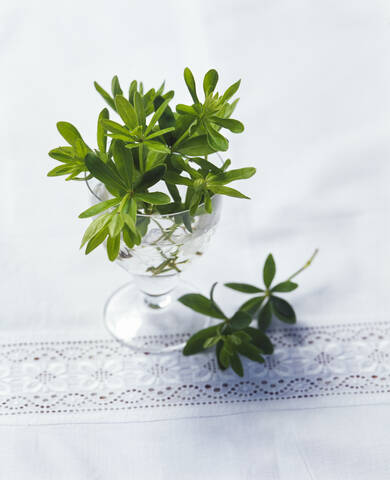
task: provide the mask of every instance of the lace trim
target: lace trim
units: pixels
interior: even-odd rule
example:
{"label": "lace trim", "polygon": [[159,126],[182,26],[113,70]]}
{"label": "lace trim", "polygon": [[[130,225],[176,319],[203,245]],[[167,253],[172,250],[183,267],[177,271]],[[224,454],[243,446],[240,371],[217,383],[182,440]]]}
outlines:
{"label": "lace trim", "polygon": [[[0,415],[43,414],[41,415],[142,409],[249,402],[258,402],[333,396],[390,393],[390,323],[376,324],[344,325],[324,327],[295,327],[279,329],[270,332],[270,336],[277,347],[274,354],[267,358],[264,365],[244,361],[246,376],[241,380],[230,371],[220,372],[211,353],[186,358],[179,352],[160,356],[135,354],[114,340],[34,342],[3,344],[0,349]],[[168,335],[163,339],[168,343],[174,337]]]}

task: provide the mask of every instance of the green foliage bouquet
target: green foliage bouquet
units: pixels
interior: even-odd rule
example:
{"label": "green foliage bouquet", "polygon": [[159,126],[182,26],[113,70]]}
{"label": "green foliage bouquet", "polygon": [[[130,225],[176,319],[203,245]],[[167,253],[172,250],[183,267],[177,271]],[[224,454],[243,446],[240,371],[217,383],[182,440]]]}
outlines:
{"label": "green foliage bouquet", "polygon": [[[184,72],[184,79],[192,99],[189,105],[177,104],[174,112],[169,105],[174,96],[174,91],[164,92],[164,82],[158,90],[153,88],[145,92],[142,82],[132,81],[126,96],[116,75],[112,80],[111,95],[98,84],[94,83],[96,89],[117,117],[111,120],[109,110],[105,107],[99,114],[97,124],[97,148],[93,149],[86,144],[76,127],[67,122],[57,122],[57,129],[69,145],[56,148],[49,152],[50,157],[62,163],[49,171],[48,176],[66,176],[66,180],[96,180],[104,186],[105,194],[96,196],[101,200],[80,214],[80,218],[95,217],[86,230],[82,242],[87,254],[106,241],[108,258],[112,261],[118,258],[122,241],[130,250],[141,243],[153,215],[173,215],[184,212],[175,218],[172,227],[160,229],[164,240],[172,239],[172,233],[180,227],[192,234],[194,217],[212,213],[214,196],[225,195],[240,198],[249,198],[237,190],[226,185],[236,180],[249,178],[256,172],[254,167],[230,169],[231,160],[221,162],[216,153],[228,151],[229,142],[222,132],[241,133],[245,128],[240,121],[230,118],[239,99],[232,100],[240,85],[239,80],[224,91],[223,95],[215,92],[219,74],[213,69],[208,71],[203,80],[204,101],[199,99],[192,72],[187,67]],[[179,271],[177,251],[174,255],[161,254],[161,263],[147,266],[148,271],[154,274],[166,273],[174,269]]]}

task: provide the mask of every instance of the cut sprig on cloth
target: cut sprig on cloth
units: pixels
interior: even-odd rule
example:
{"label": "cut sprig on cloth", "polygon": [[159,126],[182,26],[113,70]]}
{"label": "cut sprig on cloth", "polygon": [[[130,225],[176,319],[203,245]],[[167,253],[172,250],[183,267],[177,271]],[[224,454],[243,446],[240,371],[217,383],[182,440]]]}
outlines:
{"label": "cut sprig on cloth", "polygon": [[[272,286],[276,272],[276,266],[274,258],[271,253],[267,256],[262,273],[264,287],[255,286],[247,283],[225,282],[226,287],[244,293],[255,295],[239,307],[232,316],[228,317],[214,299],[214,293],[217,283],[213,284],[208,297],[198,293],[187,294],[177,299],[185,306],[201,314],[220,320],[217,324],[199,331],[190,337],[183,350],[184,355],[192,355],[200,353],[211,348],[215,348],[218,365],[221,371],[231,367],[234,372],[241,377],[245,374],[241,360],[242,356],[259,363],[265,363],[264,355],[271,355],[274,350],[274,346],[266,333],[274,317],[288,324],[296,324],[296,315],[294,309],[287,301],[274,293],[287,293],[294,290],[299,286],[291,280],[310,266],[318,252],[317,248],[311,257],[303,266],[284,281]],[[257,318],[257,328],[252,327],[252,323],[255,317]]]}

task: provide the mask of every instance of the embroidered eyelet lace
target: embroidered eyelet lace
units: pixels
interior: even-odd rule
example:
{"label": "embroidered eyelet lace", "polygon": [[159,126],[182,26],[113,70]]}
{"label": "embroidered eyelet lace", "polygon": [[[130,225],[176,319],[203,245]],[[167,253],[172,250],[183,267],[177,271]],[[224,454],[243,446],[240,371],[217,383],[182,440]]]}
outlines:
{"label": "embroidered eyelet lace", "polygon": [[[276,346],[275,353],[267,358],[265,365],[244,361],[245,377],[239,378],[230,370],[223,372],[217,368],[213,352],[186,358],[179,352],[161,355],[136,354],[114,340],[91,340],[9,343],[0,346],[0,415],[4,417],[27,415],[41,416],[79,414],[87,412],[108,412],[182,407],[186,408],[225,404],[274,403],[283,400],[300,400],[334,396],[345,397],[390,393],[390,323],[372,323],[321,327],[292,327],[273,330],[269,335]],[[163,338],[148,340],[168,343],[175,337],[168,335]]]}

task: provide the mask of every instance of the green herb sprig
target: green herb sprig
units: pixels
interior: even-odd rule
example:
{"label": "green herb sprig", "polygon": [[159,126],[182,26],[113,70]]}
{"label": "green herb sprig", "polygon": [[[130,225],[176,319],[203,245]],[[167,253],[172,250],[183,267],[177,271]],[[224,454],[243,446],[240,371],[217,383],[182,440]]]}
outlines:
{"label": "green herb sprig", "polygon": [[259,294],[251,298],[242,305],[240,309],[253,315],[257,315],[257,322],[259,330],[266,331],[269,326],[274,316],[285,323],[290,324],[296,323],[296,315],[292,306],[285,300],[274,293],[287,293],[296,289],[299,285],[291,280],[310,266],[318,252],[317,248],[308,261],[297,271],[291,275],[284,281],[272,286],[276,272],[276,265],[272,254],[268,255],[263,268],[263,276],[264,288],[244,283],[225,283],[226,287],[243,293],[252,294]]}
{"label": "green herb sprig", "polygon": [[[57,129],[68,144],[51,150],[48,155],[62,164],[49,171],[48,176],[66,176],[66,180],[82,180],[95,178],[102,182],[112,197],[81,213],[80,218],[96,217],[86,230],[81,246],[86,245],[86,255],[107,239],[107,252],[110,260],[115,260],[119,252],[121,238],[130,249],[140,243],[147,230],[145,218],[139,218],[136,214],[173,214],[187,210],[192,218],[198,214],[200,206],[204,204],[204,211],[212,213],[212,197],[217,194],[247,199],[246,195],[226,185],[237,180],[250,178],[257,170],[253,167],[230,169],[231,161],[227,160],[221,165],[213,160],[212,154],[228,151],[229,141],[221,132],[225,130],[240,134],[245,128],[239,120],[230,118],[239,99],[231,100],[240,86],[239,80],[220,94],[215,91],[218,81],[218,73],[213,68],[207,72],[203,80],[204,101],[199,100],[194,75],[187,67],[184,71],[184,79],[193,102],[189,105],[177,104],[174,112],[169,105],[174,96],[174,91],[164,92],[164,83],[157,89],[152,88],[145,92],[142,82],[131,81],[127,96],[121,87],[118,77],[114,76],[111,83],[111,95],[95,81],[93,85],[117,117],[113,121],[107,107],[99,113],[97,124],[97,148],[93,149],[85,142],[77,128],[68,122],[57,122]],[[187,217],[185,227],[191,232],[191,221]],[[164,187],[168,192],[155,191],[155,187]],[[183,187],[184,193],[179,192],[179,185]]]}
{"label": "green herb sprig", "polygon": [[219,367],[224,370],[230,366],[239,376],[243,376],[244,372],[240,356],[241,355],[259,363],[264,363],[264,359],[263,354],[273,354],[273,347],[272,343],[266,334],[257,329],[250,327],[252,321],[252,317],[248,312],[238,309],[231,318],[227,317],[216,303],[213,296],[214,290],[218,283],[214,283],[211,289],[209,298],[197,293],[187,294],[178,299],[184,305],[201,314],[222,320],[220,323],[202,330],[194,334],[187,342],[182,353],[187,356],[199,353],[216,345],[216,354]]}
{"label": "green herb sprig", "polygon": [[[237,311],[229,318],[214,300],[214,291],[217,283],[213,284],[210,291],[209,298],[201,294],[193,293],[182,296],[177,300],[187,307],[203,315],[217,319],[222,321],[215,325],[199,331],[189,338],[182,353],[187,356],[200,353],[215,346],[215,351],[218,365],[220,369],[225,370],[230,366],[236,374],[242,377],[244,373],[241,357],[245,357],[260,364],[265,362],[264,355],[272,355],[274,347],[270,339],[265,332],[270,325],[273,315],[285,323],[292,324],[296,322],[296,315],[290,304],[283,299],[274,295],[274,292],[286,293],[296,289],[298,285],[290,280],[310,266],[318,251],[316,249],[312,256],[305,265],[287,279],[271,288],[276,272],[276,267],[272,254],[269,254],[265,262],[263,270],[264,289],[245,283],[226,283],[225,286],[244,293],[254,294],[259,293],[263,294],[252,298],[239,307]],[[258,315],[258,329],[251,326],[253,317],[263,305]]]}

